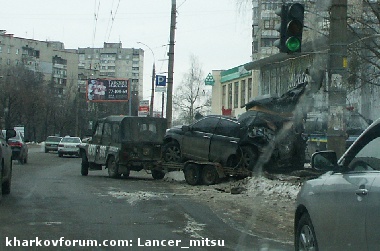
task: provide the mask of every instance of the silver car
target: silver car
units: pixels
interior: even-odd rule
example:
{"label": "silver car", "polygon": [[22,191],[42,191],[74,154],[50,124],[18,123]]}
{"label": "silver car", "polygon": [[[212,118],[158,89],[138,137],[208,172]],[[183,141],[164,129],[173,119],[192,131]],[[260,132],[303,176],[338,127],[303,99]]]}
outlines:
{"label": "silver car", "polygon": [[380,250],[380,123],[380,119],[369,126],[342,156],[338,161],[335,153],[330,151],[319,152],[313,155],[311,162],[313,168],[326,170],[327,172],[318,178],[305,182],[300,191],[297,198],[297,206],[295,216],[295,250],[356,250]]}

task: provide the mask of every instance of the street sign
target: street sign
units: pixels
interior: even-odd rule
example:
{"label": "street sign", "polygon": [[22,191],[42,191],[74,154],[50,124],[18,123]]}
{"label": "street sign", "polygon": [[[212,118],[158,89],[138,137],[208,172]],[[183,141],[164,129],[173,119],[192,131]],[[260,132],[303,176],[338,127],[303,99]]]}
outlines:
{"label": "street sign", "polygon": [[206,78],[204,82],[205,82],[205,85],[209,85],[213,86],[215,82],[215,81],[211,73],[209,73]]}
{"label": "street sign", "polygon": [[149,115],[149,100],[142,100],[139,102],[138,115],[140,117],[145,117]]}
{"label": "street sign", "polygon": [[156,86],[155,91],[158,92],[165,92],[166,90],[166,76],[162,75],[156,75]]}

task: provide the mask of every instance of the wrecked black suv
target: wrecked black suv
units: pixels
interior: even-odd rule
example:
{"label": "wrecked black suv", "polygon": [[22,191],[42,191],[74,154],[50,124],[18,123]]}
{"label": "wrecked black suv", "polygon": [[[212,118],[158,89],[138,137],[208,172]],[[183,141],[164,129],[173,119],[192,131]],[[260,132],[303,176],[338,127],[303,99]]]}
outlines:
{"label": "wrecked black suv", "polygon": [[163,118],[149,117],[123,116],[108,116],[97,121],[90,141],[79,146],[82,160],[81,169],[81,175],[87,176],[89,170],[102,170],[103,166],[108,169],[108,175],[113,178],[123,176],[128,177],[131,171],[139,171],[143,169],[151,171],[152,175],[154,179],[162,179],[165,175],[160,164],[163,139],[167,126],[167,120]]}
{"label": "wrecked black suv", "polygon": [[183,162],[188,160],[220,163],[223,167],[240,168],[251,171],[263,167],[268,171],[290,171],[302,169],[304,165],[305,156],[306,138],[302,136],[302,123],[293,112],[297,102],[304,90],[305,86],[301,85],[278,98],[263,98],[254,100],[245,105],[246,111],[238,119],[217,115],[205,116],[192,124],[168,129],[164,138],[163,156],[164,160],[170,162]]}

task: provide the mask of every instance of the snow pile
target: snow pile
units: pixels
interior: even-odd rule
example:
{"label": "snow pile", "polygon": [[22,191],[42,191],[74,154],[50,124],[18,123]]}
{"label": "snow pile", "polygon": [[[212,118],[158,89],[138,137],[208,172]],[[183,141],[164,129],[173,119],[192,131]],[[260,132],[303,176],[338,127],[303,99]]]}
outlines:
{"label": "snow pile", "polygon": [[148,200],[156,198],[161,198],[164,197],[160,194],[153,193],[140,191],[138,192],[128,193],[130,192],[114,191],[109,191],[108,194],[118,199],[125,199],[132,205],[133,205],[142,200]]}
{"label": "snow pile", "polygon": [[290,200],[295,200],[300,189],[300,183],[289,182],[284,180],[273,180],[266,178],[262,176],[254,177],[249,178],[246,187],[248,194],[259,194],[267,196],[279,196],[283,198],[292,199]]}

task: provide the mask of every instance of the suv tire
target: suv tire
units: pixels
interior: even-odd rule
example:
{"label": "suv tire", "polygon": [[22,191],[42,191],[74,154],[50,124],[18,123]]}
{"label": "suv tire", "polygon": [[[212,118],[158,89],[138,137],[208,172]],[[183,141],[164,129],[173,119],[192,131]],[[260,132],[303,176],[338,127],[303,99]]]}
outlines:
{"label": "suv tire", "polygon": [[164,161],[169,162],[178,162],[178,163],[182,162],[181,153],[180,147],[178,143],[172,141],[167,143],[163,146],[163,155]]}
{"label": "suv tire", "polygon": [[118,165],[115,160],[115,158],[114,156],[110,156],[107,161],[107,165],[108,173],[109,177],[114,178],[118,178],[122,175],[119,173],[118,172]]}
{"label": "suv tire", "polygon": [[244,169],[248,170],[249,171],[253,171],[258,159],[258,155],[257,150],[250,146],[245,146],[241,147],[241,162],[240,166]]}
{"label": "suv tire", "polygon": [[81,174],[82,176],[86,176],[88,175],[89,167],[89,163],[87,157],[85,153],[82,153],[81,155],[82,159],[81,166]]}

